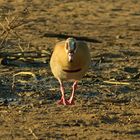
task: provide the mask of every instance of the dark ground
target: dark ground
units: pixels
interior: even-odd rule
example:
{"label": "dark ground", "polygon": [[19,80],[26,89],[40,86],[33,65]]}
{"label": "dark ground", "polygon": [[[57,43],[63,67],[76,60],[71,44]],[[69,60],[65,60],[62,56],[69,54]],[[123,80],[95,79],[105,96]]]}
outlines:
{"label": "dark ground", "polygon": [[[10,24],[11,31],[1,34],[1,47],[0,84],[0,140],[29,140],[33,139],[46,140],[95,140],[136,140],[140,139],[140,1],[138,0],[77,0],[21,0],[17,1],[11,0],[0,0],[0,23],[6,28],[7,24],[14,18],[17,19]],[[55,104],[60,97],[58,82],[51,73],[49,66],[49,60],[50,56],[47,52],[51,53],[53,46],[61,39],[42,37],[45,33],[50,31],[56,33],[64,33],[72,35],[91,37],[99,40],[103,43],[88,43],[92,58],[92,65],[85,77],[79,83],[79,88],[76,94],[76,104],[73,106],[63,106]],[[15,60],[11,57],[5,58],[1,53],[22,52],[27,52],[32,51],[40,53],[44,53],[47,57],[33,59],[34,55],[30,58],[25,57]],[[15,82],[13,83],[14,75],[19,72],[32,72],[27,75],[23,74],[15,76]],[[70,95],[70,84],[66,83],[66,90]],[[2,27],[0,29],[1,33],[4,31]],[[21,23],[21,26],[15,27],[15,26]],[[12,89],[13,84],[16,86]]]}

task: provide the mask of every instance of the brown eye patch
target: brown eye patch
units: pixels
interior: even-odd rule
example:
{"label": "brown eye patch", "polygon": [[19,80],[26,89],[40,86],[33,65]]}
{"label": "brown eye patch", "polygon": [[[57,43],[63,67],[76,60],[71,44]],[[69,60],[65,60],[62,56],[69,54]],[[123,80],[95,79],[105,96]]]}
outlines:
{"label": "brown eye patch", "polygon": [[67,42],[66,45],[66,50],[69,50],[69,47],[67,46],[69,46]]}

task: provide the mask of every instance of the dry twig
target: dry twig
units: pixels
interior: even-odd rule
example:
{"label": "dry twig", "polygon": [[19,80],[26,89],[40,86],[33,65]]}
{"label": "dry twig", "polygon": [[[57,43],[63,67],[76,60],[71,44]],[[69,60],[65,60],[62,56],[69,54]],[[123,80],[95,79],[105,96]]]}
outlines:
{"label": "dry twig", "polygon": [[102,81],[105,83],[109,84],[122,85],[130,85],[130,83],[128,82],[124,82],[112,81]]}
{"label": "dry twig", "polygon": [[29,129],[28,129],[33,136],[34,138],[38,140],[39,139],[30,127]]}
{"label": "dry twig", "polygon": [[[15,81],[16,78],[15,77],[19,75],[23,76],[28,75],[32,76],[36,82],[37,80],[36,75],[34,73],[30,72],[19,72],[15,74],[14,73],[13,78],[12,89],[14,89],[16,80]],[[27,81],[19,79],[17,81],[21,83],[28,83],[30,81],[25,80]]]}
{"label": "dry twig", "polygon": [[0,44],[0,49],[4,47],[2,46],[5,41],[7,38],[9,34],[11,34],[17,37],[18,38],[22,39],[23,40],[23,38],[21,38],[21,36],[13,29],[17,29],[16,28],[28,23],[26,20],[26,22],[23,20],[19,20],[20,16],[19,14],[17,15],[10,20],[9,21],[8,17],[5,17],[5,22],[7,23],[4,24],[0,23],[0,27],[1,26],[3,30],[1,34],[0,35],[0,36],[2,40]]}

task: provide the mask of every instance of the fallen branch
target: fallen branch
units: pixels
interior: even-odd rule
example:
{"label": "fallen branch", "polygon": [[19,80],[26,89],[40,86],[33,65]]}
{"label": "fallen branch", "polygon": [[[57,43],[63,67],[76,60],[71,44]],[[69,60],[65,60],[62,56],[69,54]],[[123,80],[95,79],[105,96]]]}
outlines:
{"label": "fallen branch", "polygon": [[[34,80],[37,81],[36,75],[34,73],[30,72],[19,72],[13,75],[12,89],[16,88],[15,87],[16,79],[17,76],[27,76],[28,75],[29,76],[30,74],[31,78],[32,76]],[[27,80],[17,79],[17,82],[24,83],[24,84],[28,83],[30,79]]]}
{"label": "fallen branch", "polygon": [[122,85],[130,85],[130,83],[128,82],[124,82],[112,81],[102,81],[105,83],[109,84]]}
{"label": "fallen branch", "polygon": [[81,41],[85,41],[95,43],[103,43],[101,41],[93,38],[91,38],[84,36],[79,36],[69,35],[61,33],[57,33],[47,32],[49,33],[45,33],[43,36],[43,37],[47,37],[56,38],[54,37],[59,38],[65,39],[71,37],[72,37],[76,39]]}

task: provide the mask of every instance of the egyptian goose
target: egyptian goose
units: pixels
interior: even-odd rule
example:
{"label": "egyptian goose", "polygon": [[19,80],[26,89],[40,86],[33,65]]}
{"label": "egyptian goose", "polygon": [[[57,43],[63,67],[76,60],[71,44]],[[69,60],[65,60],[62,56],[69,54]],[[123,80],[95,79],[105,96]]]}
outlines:
{"label": "egyptian goose", "polygon": [[[90,55],[89,50],[85,42],[79,41],[73,38],[69,38],[65,40],[67,41],[62,41],[56,44],[56,45],[54,48],[54,50],[51,57],[50,64],[51,70],[56,79],[58,79],[58,80],[60,84],[61,98],[59,102],[58,102],[59,104],[68,105],[73,105],[74,103],[74,94],[77,87],[77,83],[84,75],[87,71],[90,64]],[[68,101],[65,97],[63,82],[65,80],[73,80],[74,82],[72,87],[72,91],[71,96]]]}

